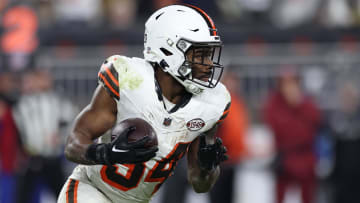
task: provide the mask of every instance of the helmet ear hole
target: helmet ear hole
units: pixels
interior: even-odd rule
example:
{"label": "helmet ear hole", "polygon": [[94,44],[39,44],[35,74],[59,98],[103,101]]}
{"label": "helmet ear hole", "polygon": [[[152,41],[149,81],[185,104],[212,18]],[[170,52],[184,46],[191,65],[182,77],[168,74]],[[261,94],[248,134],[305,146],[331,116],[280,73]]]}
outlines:
{"label": "helmet ear hole", "polygon": [[160,49],[166,56],[170,56],[174,54],[173,53],[164,48],[160,48]]}

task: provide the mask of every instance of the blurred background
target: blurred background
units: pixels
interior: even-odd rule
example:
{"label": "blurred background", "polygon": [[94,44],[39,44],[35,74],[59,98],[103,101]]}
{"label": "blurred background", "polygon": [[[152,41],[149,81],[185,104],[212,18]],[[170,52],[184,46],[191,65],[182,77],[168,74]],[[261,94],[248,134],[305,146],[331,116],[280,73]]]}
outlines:
{"label": "blurred background", "polygon": [[[53,203],[66,178],[75,166],[63,157],[64,140],[75,115],[89,102],[97,83],[97,72],[104,59],[113,54],[142,57],[144,25],[147,18],[158,8],[175,3],[188,3],[200,7],[212,17],[224,44],[222,60],[226,68],[223,80],[232,94],[233,102],[229,116],[219,133],[229,150],[230,160],[222,165],[224,175],[210,194],[195,195],[187,185],[186,176],[176,175],[170,177],[169,183],[164,185],[152,202],[188,202],[279,203],[360,203],[360,172],[360,105],[359,101],[360,73],[360,0],[116,0],[0,0],[0,187],[0,203],[27,202]],[[182,174],[185,163],[180,162],[174,174]]]}

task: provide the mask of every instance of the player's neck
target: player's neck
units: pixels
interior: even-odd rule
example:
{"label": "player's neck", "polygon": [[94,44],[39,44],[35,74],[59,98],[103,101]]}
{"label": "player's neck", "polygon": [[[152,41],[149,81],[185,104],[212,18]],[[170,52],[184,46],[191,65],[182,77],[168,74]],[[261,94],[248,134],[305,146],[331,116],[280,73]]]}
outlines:
{"label": "player's neck", "polygon": [[159,69],[155,72],[155,77],[157,80],[161,89],[163,96],[164,96],[171,102],[175,104],[179,102],[180,101],[182,97],[186,92],[185,88],[170,75],[166,73]]}

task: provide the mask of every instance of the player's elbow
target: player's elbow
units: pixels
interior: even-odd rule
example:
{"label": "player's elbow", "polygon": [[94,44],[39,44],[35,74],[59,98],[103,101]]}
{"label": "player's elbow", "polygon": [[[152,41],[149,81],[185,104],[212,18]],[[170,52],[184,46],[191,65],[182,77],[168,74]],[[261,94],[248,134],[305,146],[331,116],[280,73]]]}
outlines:
{"label": "player's elbow", "polygon": [[71,146],[70,148],[68,143],[65,147],[64,152],[65,158],[70,161],[73,161],[72,154]]}
{"label": "player's elbow", "polygon": [[193,187],[195,192],[198,193],[205,193],[209,191],[211,189],[206,189],[199,187]]}
{"label": "player's elbow", "polygon": [[189,170],[188,176],[188,180],[191,185],[192,185],[193,189],[196,193],[204,193],[209,192],[215,183],[218,177],[220,172],[219,167],[217,167],[217,169],[212,171],[202,172],[198,170]]}
{"label": "player's elbow", "polygon": [[211,185],[208,181],[200,180],[200,178],[195,176],[196,177],[188,177],[188,180],[192,186],[193,190],[197,193],[204,193],[208,192],[211,188],[212,184]]}
{"label": "player's elbow", "polygon": [[197,193],[205,193],[210,191],[211,187],[211,185],[206,184],[202,184],[194,183],[192,184],[193,190]]}
{"label": "player's elbow", "polygon": [[71,139],[71,137],[68,137],[67,141],[65,145],[64,154],[66,159],[73,162],[76,162],[76,158],[75,160],[74,155],[77,153],[76,150],[78,148],[80,147],[75,146],[75,144],[74,140]]}

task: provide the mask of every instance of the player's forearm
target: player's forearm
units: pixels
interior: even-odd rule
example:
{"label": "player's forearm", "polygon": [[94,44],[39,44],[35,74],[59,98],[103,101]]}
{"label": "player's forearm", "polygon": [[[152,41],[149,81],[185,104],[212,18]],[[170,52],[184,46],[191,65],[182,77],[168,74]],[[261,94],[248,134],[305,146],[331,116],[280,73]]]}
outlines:
{"label": "player's forearm", "polygon": [[210,171],[206,170],[202,170],[199,168],[198,167],[190,169],[188,175],[189,182],[190,182],[195,192],[200,193],[204,193],[209,191],[213,186],[217,180],[220,173],[220,168],[218,165],[216,168]]}
{"label": "player's forearm", "polygon": [[86,156],[87,151],[89,147],[93,142],[89,139],[83,138],[84,139],[74,138],[77,137],[81,137],[84,135],[80,135],[74,136],[74,133],[68,137],[67,142],[65,148],[65,157],[69,160],[76,163],[88,165],[95,165],[94,161],[88,159]]}

